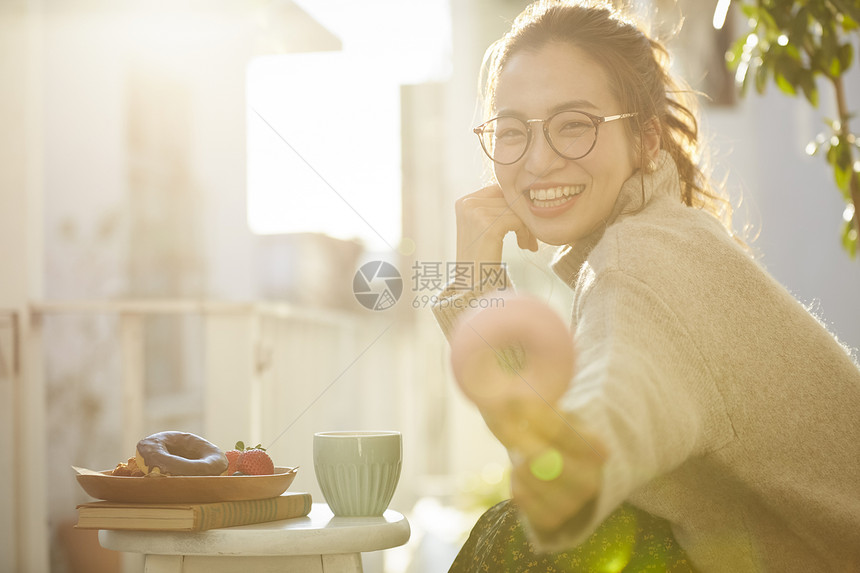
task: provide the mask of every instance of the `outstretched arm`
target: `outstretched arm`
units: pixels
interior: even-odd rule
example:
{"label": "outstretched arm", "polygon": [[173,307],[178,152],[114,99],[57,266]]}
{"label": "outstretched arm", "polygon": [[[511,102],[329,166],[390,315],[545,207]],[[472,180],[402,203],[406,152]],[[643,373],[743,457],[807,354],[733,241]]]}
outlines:
{"label": "outstretched arm", "polygon": [[600,487],[603,462],[606,454],[600,442],[588,433],[576,419],[558,409],[558,401],[567,389],[574,371],[574,348],[569,330],[554,310],[536,299],[524,297],[505,297],[501,305],[462,315],[451,337],[451,359],[456,380],[467,397],[475,403],[491,431],[508,450],[512,464],[512,491],[514,501],[537,537],[550,537],[570,522],[587,520]]}

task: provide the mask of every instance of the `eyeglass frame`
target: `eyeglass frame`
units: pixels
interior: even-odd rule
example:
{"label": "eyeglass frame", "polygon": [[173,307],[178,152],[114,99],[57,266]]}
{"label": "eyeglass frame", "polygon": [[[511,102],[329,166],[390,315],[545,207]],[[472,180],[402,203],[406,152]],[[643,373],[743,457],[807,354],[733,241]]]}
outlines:
{"label": "eyeglass frame", "polygon": [[[637,116],[638,112],[625,113],[608,116],[599,116],[583,111],[575,109],[565,109],[556,112],[544,119],[533,119],[523,120],[519,117],[508,115],[502,115],[491,118],[473,129],[478,138],[484,152],[492,161],[501,165],[511,165],[522,159],[526,154],[533,140],[532,123],[538,122],[542,123],[544,136],[551,149],[562,158],[569,160],[578,160],[588,155],[594,148],[598,138],[600,125],[617,120]],[[577,112],[589,118],[594,126],[594,138],[592,144],[586,152],[576,157],[571,157],[562,153],[556,148],[551,139],[547,125],[553,119],[560,114],[569,112]],[[515,160],[508,162],[502,162],[495,159],[486,148],[483,138],[484,129],[488,124],[502,118],[510,118],[518,120],[524,123],[527,129],[527,140],[522,152]]]}

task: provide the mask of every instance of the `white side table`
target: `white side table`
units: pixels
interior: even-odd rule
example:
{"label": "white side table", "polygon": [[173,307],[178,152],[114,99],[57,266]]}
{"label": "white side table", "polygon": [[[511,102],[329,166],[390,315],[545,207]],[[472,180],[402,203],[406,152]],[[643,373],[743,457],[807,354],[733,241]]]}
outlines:
{"label": "white side table", "polygon": [[360,553],[401,546],[410,538],[410,527],[405,517],[397,511],[387,510],[382,517],[335,517],[326,504],[314,503],[308,517],[197,532],[99,530],[100,545],[111,550],[145,554],[145,573],[362,573]]}

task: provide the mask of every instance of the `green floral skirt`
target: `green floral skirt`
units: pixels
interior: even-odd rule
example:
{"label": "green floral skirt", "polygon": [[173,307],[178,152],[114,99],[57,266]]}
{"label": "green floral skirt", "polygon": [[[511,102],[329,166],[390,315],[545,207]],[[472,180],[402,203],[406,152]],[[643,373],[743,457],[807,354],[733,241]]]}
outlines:
{"label": "green floral skirt", "polygon": [[658,572],[687,573],[695,571],[685,553],[675,540],[668,523],[628,504],[624,504],[606,519],[590,538],[573,550],[548,554],[537,553],[527,539],[514,507],[510,501],[505,501],[493,507],[481,516],[448,573],[563,573]]}

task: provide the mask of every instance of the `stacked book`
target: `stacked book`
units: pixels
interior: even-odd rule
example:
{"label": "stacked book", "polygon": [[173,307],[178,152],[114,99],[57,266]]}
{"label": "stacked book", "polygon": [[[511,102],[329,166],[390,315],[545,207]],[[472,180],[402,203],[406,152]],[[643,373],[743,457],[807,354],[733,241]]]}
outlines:
{"label": "stacked book", "polygon": [[77,505],[78,517],[77,527],[84,529],[152,530],[166,531],[200,531],[218,528],[253,524],[306,516],[310,512],[312,503],[311,494],[302,492],[287,492],[279,496],[265,499],[200,503],[172,503],[168,504],[146,503],[125,503],[101,501]]}

